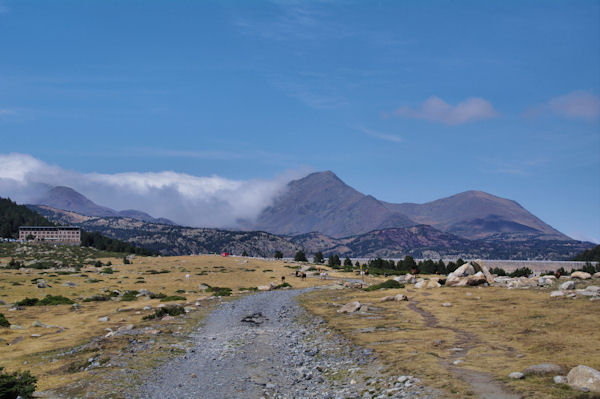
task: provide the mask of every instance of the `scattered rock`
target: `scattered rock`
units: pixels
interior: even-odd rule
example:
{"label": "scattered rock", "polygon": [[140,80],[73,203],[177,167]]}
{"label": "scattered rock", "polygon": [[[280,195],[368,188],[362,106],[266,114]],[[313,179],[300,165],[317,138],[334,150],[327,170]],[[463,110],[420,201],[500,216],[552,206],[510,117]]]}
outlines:
{"label": "scattered rock", "polygon": [[581,279],[583,280],[592,278],[592,275],[589,273],[584,272],[580,271],[576,271],[571,274],[571,278],[577,279]]}
{"label": "scattered rock", "polygon": [[567,378],[567,383],[572,387],[576,389],[583,390],[588,390],[594,392],[600,392],[600,371],[587,366],[582,365],[578,365],[569,371]]}
{"label": "scattered rock", "polygon": [[546,363],[548,364],[539,364],[528,367],[523,371],[524,376],[532,375],[537,375],[558,374],[562,374],[565,370],[561,366],[554,364]]}
{"label": "scattered rock", "polygon": [[357,311],[360,310],[361,306],[362,306],[360,302],[356,301],[345,304],[341,308],[336,311],[339,313],[352,313]]}
{"label": "scattered rock", "polygon": [[407,301],[409,300],[407,296],[403,294],[397,294],[394,298],[395,301]]}
{"label": "scattered rock", "polygon": [[98,318],[98,322],[107,322],[109,321],[109,317],[107,316],[102,317]]}
{"label": "scattered rock", "polygon": [[270,291],[272,287],[269,285],[262,285],[257,287],[258,291]]}
{"label": "scattered rock", "polygon": [[591,292],[600,293],[600,286],[589,286],[585,288],[587,289],[586,290]]}
{"label": "scattered rock", "polygon": [[550,293],[550,297],[560,297],[565,296],[565,292],[559,290],[557,291],[553,291]]}
{"label": "scattered rock", "polygon": [[64,283],[63,282],[62,286],[71,287],[75,287],[78,285],[75,283],[70,281],[68,281]]}
{"label": "scattered rock", "polygon": [[592,278],[596,279],[600,279],[600,272],[596,272],[598,273],[594,273],[592,276]]}
{"label": "scattered rock", "polygon": [[451,307],[452,305],[452,303],[446,302],[441,305],[444,307]]}
{"label": "scattered rock", "polygon": [[508,377],[512,379],[520,379],[524,378],[525,375],[523,373],[519,372],[513,372],[509,374]]}
{"label": "scattered rock", "polygon": [[133,330],[134,326],[133,324],[129,324],[129,325],[122,326],[117,329],[117,331],[129,331]]}
{"label": "scattered rock", "polygon": [[41,279],[40,278],[37,282],[37,288],[48,288],[48,286],[45,280]]}
{"label": "scattered rock", "polygon": [[567,281],[559,285],[559,288],[562,290],[571,290],[575,289],[575,282],[573,281]]}
{"label": "scattered rock", "polygon": [[554,383],[559,384],[565,384],[567,383],[567,379],[563,376],[559,375],[555,376],[553,378]]}
{"label": "scattered rock", "polygon": [[14,324],[11,324],[9,328],[12,330],[23,330],[24,328],[23,326]]}

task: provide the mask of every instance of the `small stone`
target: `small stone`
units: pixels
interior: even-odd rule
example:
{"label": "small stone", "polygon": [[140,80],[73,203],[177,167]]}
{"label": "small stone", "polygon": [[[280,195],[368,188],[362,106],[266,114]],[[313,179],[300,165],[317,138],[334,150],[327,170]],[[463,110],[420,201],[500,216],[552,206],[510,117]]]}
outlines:
{"label": "small stone", "polygon": [[566,377],[558,375],[556,376],[554,376],[553,379],[554,383],[559,384],[566,384],[567,382],[567,381]]}
{"label": "small stone", "polygon": [[107,322],[109,321],[109,317],[107,316],[102,317],[98,318],[98,321],[101,322]]}
{"label": "small stone", "polygon": [[512,379],[520,379],[524,378],[524,374],[520,372],[513,372],[509,374],[508,377]]}
{"label": "small stone", "polygon": [[442,306],[445,307],[451,307],[452,305],[452,303],[446,302],[447,303],[443,303]]}

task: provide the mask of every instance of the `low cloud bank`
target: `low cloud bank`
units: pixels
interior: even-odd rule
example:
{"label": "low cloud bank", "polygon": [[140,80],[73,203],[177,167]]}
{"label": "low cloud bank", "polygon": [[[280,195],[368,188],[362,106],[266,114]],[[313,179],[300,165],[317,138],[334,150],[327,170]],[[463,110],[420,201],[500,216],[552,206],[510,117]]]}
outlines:
{"label": "low cloud bank", "polygon": [[214,176],[198,176],[170,171],[141,173],[137,172],[129,172],[113,174],[85,173],[67,170],[55,165],[50,165],[28,154],[0,154],[0,196],[9,197],[19,203],[36,203],[52,186],[69,186],[98,204],[118,210],[133,209],[144,211],[155,217],[166,217],[179,224],[206,227],[238,227],[240,220],[252,220],[266,207],[270,205],[276,196],[283,191],[290,180],[299,177],[298,173],[287,173],[273,179],[235,180]]}

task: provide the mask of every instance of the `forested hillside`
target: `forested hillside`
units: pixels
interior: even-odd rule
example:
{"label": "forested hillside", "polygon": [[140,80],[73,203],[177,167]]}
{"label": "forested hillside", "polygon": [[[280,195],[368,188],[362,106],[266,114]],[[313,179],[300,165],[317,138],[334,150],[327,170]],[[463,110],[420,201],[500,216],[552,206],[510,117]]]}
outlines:
{"label": "forested hillside", "polygon": [[24,225],[35,226],[53,226],[56,225],[37,213],[24,206],[17,205],[16,203],[9,199],[0,197],[0,237],[7,238],[18,238],[18,231],[19,227]]}
{"label": "forested hillside", "polygon": [[[20,226],[56,226],[56,224],[51,222],[26,206],[17,204],[10,199],[0,198],[0,237],[5,238],[18,238],[18,230]],[[109,238],[97,232],[87,232],[82,230],[81,235],[81,245],[95,248],[101,250],[113,252],[135,253],[141,255],[153,255],[153,251],[130,244],[117,239]]]}

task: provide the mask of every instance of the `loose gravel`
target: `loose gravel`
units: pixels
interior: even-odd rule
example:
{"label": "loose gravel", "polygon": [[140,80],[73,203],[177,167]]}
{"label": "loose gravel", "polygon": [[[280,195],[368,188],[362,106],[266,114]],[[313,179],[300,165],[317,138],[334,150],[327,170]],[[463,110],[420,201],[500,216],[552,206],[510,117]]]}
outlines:
{"label": "loose gravel", "polygon": [[193,336],[194,344],[183,357],[177,358],[160,367],[148,376],[136,394],[141,398],[335,398],[437,398],[441,393],[423,386],[417,377],[385,374],[372,350],[355,347],[343,338],[330,332],[326,327],[324,321],[309,315],[297,304],[296,297],[304,291],[292,290],[282,290],[260,293],[244,297],[236,301],[222,304],[205,319],[203,324]]}

